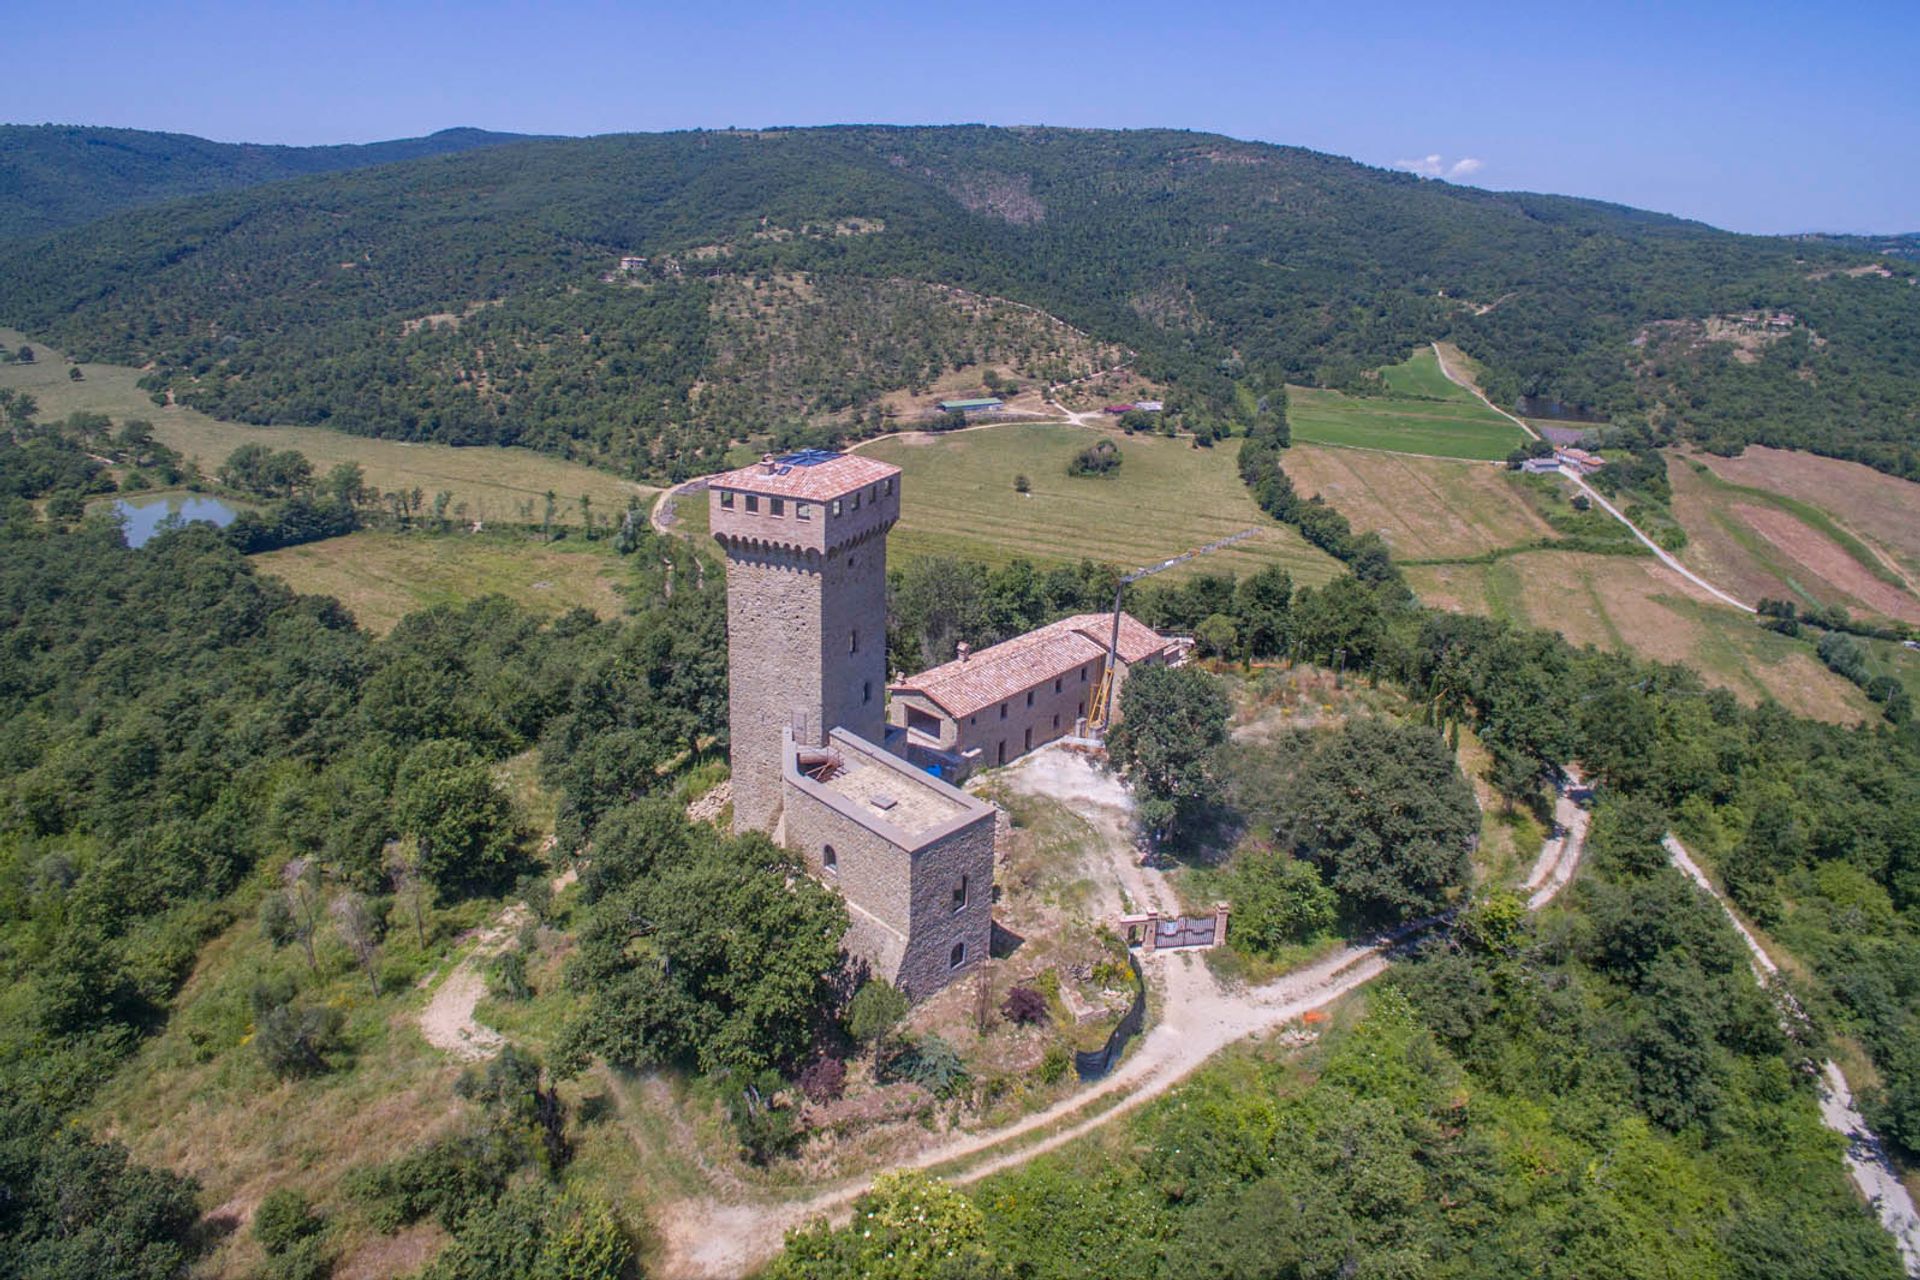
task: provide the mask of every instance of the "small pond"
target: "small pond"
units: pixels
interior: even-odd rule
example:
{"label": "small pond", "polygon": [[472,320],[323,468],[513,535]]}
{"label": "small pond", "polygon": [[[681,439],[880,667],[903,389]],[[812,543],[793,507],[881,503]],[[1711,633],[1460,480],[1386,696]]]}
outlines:
{"label": "small pond", "polygon": [[162,522],[172,515],[184,522],[203,521],[222,527],[231,523],[238,514],[236,510],[217,498],[177,494],[115,500],[115,510],[125,519],[125,535],[129,547],[140,548],[157,533]]}

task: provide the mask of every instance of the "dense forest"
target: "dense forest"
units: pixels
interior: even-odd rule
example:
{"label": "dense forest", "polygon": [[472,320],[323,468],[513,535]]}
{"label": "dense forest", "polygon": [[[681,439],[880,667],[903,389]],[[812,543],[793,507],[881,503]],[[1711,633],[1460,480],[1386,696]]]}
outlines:
{"label": "dense forest", "polygon": [[290,178],[452,153],[518,139],[522,136],[464,128],[442,130],[430,136],[358,145],[296,146],[220,143],[188,135],[115,128],[47,124],[43,125],[0,125],[0,240],[34,237],[84,223],[121,210]]}
{"label": "dense forest", "polygon": [[658,478],[710,470],[724,440],[797,420],[866,431],[881,393],[994,357],[981,334],[917,340],[912,311],[881,306],[843,333],[850,368],[825,376],[803,350],[740,378],[741,292],[801,280],[780,332],[817,333],[806,307],[869,297],[887,281],[950,286],[1039,308],[1103,343],[1128,349],[1190,418],[1227,420],[1292,381],[1366,390],[1369,371],[1428,339],[1449,338],[1485,364],[1490,393],[1509,404],[1526,395],[1732,449],[1753,441],[1815,449],[1909,476],[1920,474],[1920,295],[1911,263],[1851,241],[1749,237],[1599,202],[1453,187],[1305,151],[1192,133],[962,128],[695,133],[533,141],[265,186],[122,215],[0,253],[0,319],[87,357],[157,365],[148,384],[159,393],[254,422],[320,423],[404,439],[528,443]]}

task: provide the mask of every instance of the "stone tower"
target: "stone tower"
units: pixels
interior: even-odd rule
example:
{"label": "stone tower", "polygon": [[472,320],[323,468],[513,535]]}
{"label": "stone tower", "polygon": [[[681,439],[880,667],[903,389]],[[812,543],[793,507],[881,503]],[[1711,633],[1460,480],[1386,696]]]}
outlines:
{"label": "stone tower", "polygon": [[883,744],[886,667],[886,536],[900,512],[900,468],[858,455],[805,451],[715,476],[709,483],[710,531],[727,556],[730,723],[735,830],[772,832],[781,814],[785,730],[799,743],[818,747],[836,727],[874,744]]}

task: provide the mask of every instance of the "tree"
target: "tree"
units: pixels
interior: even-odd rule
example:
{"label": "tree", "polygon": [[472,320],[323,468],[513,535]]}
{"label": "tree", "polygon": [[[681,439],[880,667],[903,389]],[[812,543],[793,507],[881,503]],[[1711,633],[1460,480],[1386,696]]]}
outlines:
{"label": "tree", "polygon": [[1238,628],[1233,618],[1225,613],[1213,613],[1204,618],[1194,632],[1196,644],[1204,655],[1230,658],[1239,647]]}
{"label": "tree", "polygon": [[419,873],[444,897],[463,893],[496,890],[511,882],[518,851],[511,801],[495,782],[486,764],[465,741],[444,739],[423,742],[408,753],[395,780],[394,817],[402,832],[416,843]]}
{"label": "tree", "polygon": [[84,380],[84,375],[80,367],[76,365],[70,367],[68,373],[70,381],[79,382]]}
{"label": "tree", "polygon": [[341,940],[360,966],[369,983],[372,994],[377,998],[380,993],[379,979],[374,964],[378,951],[378,927],[364,895],[348,890],[335,899],[331,911]]}
{"label": "tree", "polygon": [[688,825],[684,855],[609,891],[589,908],[565,976],[568,986],[585,998],[585,1010],[564,1035],[561,1059],[576,1070],[593,1054],[624,1070],[673,1063],[706,1072],[790,1069],[804,1058],[832,1002],[847,914],[842,899],[810,878],[792,854],[758,835],[730,839],[710,827]]}
{"label": "tree", "polygon": [[364,471],[358,463],[349,461],[336,464],[327,473],[320,486],[323,493],[348,506],[359,505],[366,493]]}
{"label": "tree", "polygon": [[1120,697],[1120,720],[1108,734],[1109,754],[1137,790],[1143,822],[1159,838],[1165,838],[1216,797],[1215,754],[1225,739],[1230,705],[1217,679],[1198,668],[1146,666],[1128,672]]}
{"label": "tree", "polygon": [[1294,848],[1320,866],[1345,907],[1366,924],[1389,925],[1435,912],[1469,873],[1469,850],[1479,831],[1479,812],[1472,793],[1441,736],[1431,728],[1373,718],[1350,720],[1319,743],[1290,786],[1283,822]]}
{"label": "tree", "polygon": [[906,1014],[909,1005],[906,997],[891,984],[882,979],[874,979],[863,984],[849,1004],[847,1025],[849,1034],[862,1043],[871,1044],[886,1036]]}
{"label": "tree", "polygon": [[29,345],[23,344],[17,349],[16,358],[20,363],[33,363],[36,357],[33,348]]}

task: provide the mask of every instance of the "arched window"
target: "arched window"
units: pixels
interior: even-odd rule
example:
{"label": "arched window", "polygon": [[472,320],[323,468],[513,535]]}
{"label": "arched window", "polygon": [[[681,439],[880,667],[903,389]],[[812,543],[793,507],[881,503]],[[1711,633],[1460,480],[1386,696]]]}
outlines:
{"label": "arched window", "polygon": [[968,898],[968,876],[962,875],[956,883],[952,892],[952,909],[957,913],[966,907]]}
{"label": "arched window", "polygon": [[955,944],[950,953],[950,969],[957,969],[963,966],[966,960],[966,945],[964,941]]}
{"label": "arched window", "polygon": [[822,863],[825,870],[829,872],[837,872],[837,853],[831,844],[823,846],[822,857]]}

